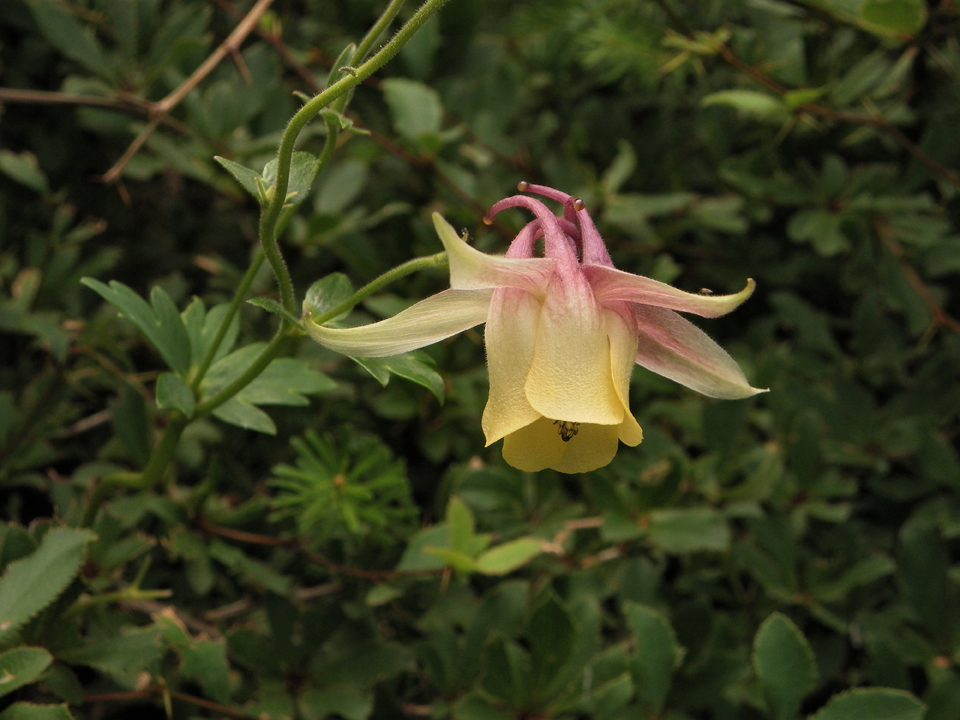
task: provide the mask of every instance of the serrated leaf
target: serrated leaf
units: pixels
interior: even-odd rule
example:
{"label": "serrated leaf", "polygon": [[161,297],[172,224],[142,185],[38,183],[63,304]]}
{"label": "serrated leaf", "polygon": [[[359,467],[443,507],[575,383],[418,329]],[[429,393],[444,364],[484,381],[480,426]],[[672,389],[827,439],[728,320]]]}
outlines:
{"label": "serrated leaf", "polygon": [[52,655],[45,649],[33,647],[19,647],[0,654],[0,697],[37,680],[40,676],[53,661]]}
{"label": "serrated leaf", "polygon": [[755,636],[752,659],[755,671],[760,680],[772,717],[776,720],[791,720],[797,716],[801,701],[816,686],[817,670],[814,654],[803,634],[789,618],[779,613],[773,613],[763,623]]}
{"label": "serrated leaf", "polygon": [[54,705],[40,705],[24,702],[19,702],[12,705],[0,714],[0,720],[74,720],[66,704]]}
{"label": "serrated leaf", "polygon": [[432,363],[428,355],[420,351],[414,351],[409,353],[381,358],[350,358],[374,376],[385,388],[389,382],[391,375],[396,375],[409,380],[426,388],[437,398],[438,402],[443,403],[445,396],[445,386],[442,377],[427,363]]}
{"label": "serrated leaf", "polygon": [[87,530],[67,528],[53,528],[46,533],[37,550],[21,560],[10,563],[0,581],[0,638],[18,628],[50,604],[63,591],[79,570],[83,561],[86,545],[95,535]]}
{"label": "serrated leaf", "polygon": [[260,174],[253,170],[245,166],[231,160],[218,156],[214,156],[214,160],[233,176],[236,181],[249,193],[259,201],[261,201],[261,196],[257,180],[263,178]]}
{"label": "serrated leaf", "polygon": [[926,710],[925,705],[908,692],[885,688],[858,688],[835,696],[818,712],[809,720],[922,720]]}
{"label": "serrated leaf", "polygon": [[190,365],[190,340],[182,320],[169,296],[160,287],[155,287],[151,293],[151,304],[149,304],[129,287],[115,280],[111,281],[109,286],[93,278],[86,277],[81,279],[81,283],[93,290],[113,305],[145,335],[171,369],[181,374],[186,373]]}
{"label": "serrated leaf", "polygon": [[496,546],[486,551],[477,558],[476,571],[488,575],[502,575],[510,572],[524,565],[543,552],[543,541],[530,537],[522,537]]}
{"label": "serrated leaf", "polygon": [[170,372],[165,372],[158,377],[155,390],[157,406],[162,409],[178,410],[188,417],[192,417],[195,407],[195,399],[192,391],[180,377]]}
{"label": "serrated leaf", "polygon": [[636,655],[629,664],[640,703],[650,716],[658,716],[665,704],[672,680],[672,676],[682,657],[682,651],[678,644],[671,625],[665,616],[653,609],[639,604],[627,603],[623,609],[635,637]]}

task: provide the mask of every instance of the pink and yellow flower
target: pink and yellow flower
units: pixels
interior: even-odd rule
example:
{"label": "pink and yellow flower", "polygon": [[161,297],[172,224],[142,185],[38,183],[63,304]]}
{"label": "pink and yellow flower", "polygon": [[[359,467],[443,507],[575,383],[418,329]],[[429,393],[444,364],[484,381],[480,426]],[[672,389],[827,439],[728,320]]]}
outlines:
{"label": "pink and yellow flower", "polygon": [[[581,201],[554,189],[522,183],[519,188],[563,203],[563,217],[555,216],[542,202],[521,194],[494,204],[484,220],[509,207],[524,207],[536,216],[514,239],[505,256],[490,256],[471,248],[438,213],[432,219],[449,258],[451,289],[433,296],[384,321],[354,328],[333,328],[316,325],[306,313],[303,324],[314,339],[333,350],[356,357],[380,357],[406,352],[438,341],[484,322],[490,390],[481,422],[488,446],[503,438],[503,456],[508,463],[526,472],[550,468],[567,473],[587,472],[610,463],[620,442],[633,447],[642,441],[642,432],[629,407],[629,383],[634,362],[713,398],[745,398],[764,391],[751,387],[736,362],[701,330],[677,314],[677,310],[711,318],[731,312],[754,292],[752,279],[740,293],[724,296],[686,293],[664,283],[615,269],[603,241]],[[535,256],[535,241],[544,237],[543,257]]]}

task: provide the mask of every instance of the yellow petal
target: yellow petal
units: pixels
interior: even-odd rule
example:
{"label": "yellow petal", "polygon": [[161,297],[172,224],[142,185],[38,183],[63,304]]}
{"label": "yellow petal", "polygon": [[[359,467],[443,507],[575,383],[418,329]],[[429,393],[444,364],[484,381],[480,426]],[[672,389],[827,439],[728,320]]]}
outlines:
{"label": "yellow petal", "polygon": [[485,254],[466,244],[449,223],[437,213],[433,214],[434,225],[448,255],[451,287],[457,289],[473,289],[503,287],[522,288],[542,299],[546,287],[557,263],[553,258],[510,258]]}
{"label": "yellow petal", "polygon": [[578,272],[570,273],[557,272],[550,282],[541,313],[534,355],[525,386],[525,392],[530,405],[543,416],[574,422],[619,425],[624,417],[624,407],[619,397],[611,375],[610,349],[599,306],[585,280]]}
{"label": "yellow petal", "polygon": [[356,357],[384,357],[402,353],[434,343],[482,323],[486,320],[493,290],[446,290],[421,301],[392,317],[379,322],[352,328],[331,328],[319,325],[311,320],[309,313],[304,314],[303,324],[309,335],[319,343],[337,352]]}
{"label": "yellow petal", "polygon": [[527,292],[512,288],[503,288],[494,291],[485,331],[490,392],[482,419],[482,426],[488,445],[538,419],[541,415],[530,406],[524,392],[524,387],[533,357],[540,317],[540,302]]}
{"label": "yellow petal", "polygon": [[564,443],[559,424],[549,418],[541,418],[529,425],[509,435],[504,439],[503,456],[507,463],[523,471],[534,472],[549,468],[565,473],[588,472],[609,464],[615,455],[618,447],[618,427],[613,425],[580,424],[576,434]]}
{"label": "yellow petal", "polygon": [[630,306],[624,302],[618,312],[612,309],[604,309],[603,319],[610,347],[610,360],[613,385],[624,410],[623,420],[619,427],[619,440],[631,447],[638,445],[642,440],[643,436],[642,430],[630,410],[629,405],[629,394],[630,380],[635,360],[637,347],[637,335],[633,323],[628,322],[624,315],[632,321],[633,315]]}

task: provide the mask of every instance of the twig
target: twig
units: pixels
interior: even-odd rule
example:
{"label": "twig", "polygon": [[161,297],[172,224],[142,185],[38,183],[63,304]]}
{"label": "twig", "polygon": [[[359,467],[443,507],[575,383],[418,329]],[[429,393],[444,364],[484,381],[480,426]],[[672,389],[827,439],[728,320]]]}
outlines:
{"label": "twig", "polygon": [[286,548],[317,564],[321,565],[335,572],[374,581],[382,581],[404,577],[421,577],[441,574],[444,569],[402,571],[386,570],[370,570],[342,565],[321,554],[307,549],[296,538],[280,538],[252,533],[215,525],[201,518],[199,522],[199,528],[206,533],[242,542]]}
{"label": "twig", "polygon": [[945,327],[960,335],[960,322],[945,311],[936,300],[916,271],[905,259],[905,253],[902,247],[893,236],[887,223],[878,217],[873,223],[875,231],[882,241],[897,260],[907,280],[927,307],[936,326]]}
{"label": "twig", "polygon": [[[283,59],[284,63],[294,70],[314,93],[318,93],[324,88],[311,71],[297,60],[290,51],[280,34],[268,31],[258,25],[254,30],[258,36],[273,47]],[[229,0],[213,0],[221,9],[239,19],[243,17],[242,12],[235,7]]]}
{"label": "twig", "polygon": [[260,17],[274,0],[258,0],[240,23],[212,54],[196,69],[192,75],[166,97],[150,106],[152,118],[148,124],[134,140],[123,155],[101,178],[105,183],[117,183],[126,166],[170,111],[214,69],[224,57],[237,50],[245,38],[253,29]]}
{"label": "twig", "polygon": [[[828,107],[812,103],[804,103],[796,107],[799,111],[837,121],[854,124],[871,126],[885,133],[910,154],[932,171],[960,189],[960,174],[942,165],[906,137],[903,133],[881,117],[854,113],[841,112]],[[786,96],[788,90],[758,69],[749,65],[736,56],[730,48],[720,43],[717,47],[718,54],[729,64],[780,96]]]}

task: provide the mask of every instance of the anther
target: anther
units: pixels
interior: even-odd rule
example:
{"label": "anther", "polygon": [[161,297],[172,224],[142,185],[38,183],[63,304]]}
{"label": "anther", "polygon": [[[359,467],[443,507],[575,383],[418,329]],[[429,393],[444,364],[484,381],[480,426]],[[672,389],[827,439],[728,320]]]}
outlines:
{"label": "anther", "polygon": [[576,211],[583,211],[585,208],[585,204],[582,199],[578,198],[573,198],[573,206]]}
{"label": "anther", "polygon": [[526,192],[530,184],[526,181],[520,181],[517,186],[519,191],[522,192]]}
{"label": "anther", "polygon": [[493,220],[491,217],[485,216],[481,219],[484,224],[489,226],[493,224]]}

